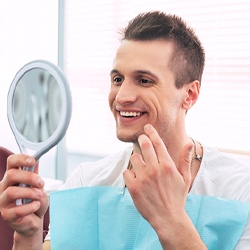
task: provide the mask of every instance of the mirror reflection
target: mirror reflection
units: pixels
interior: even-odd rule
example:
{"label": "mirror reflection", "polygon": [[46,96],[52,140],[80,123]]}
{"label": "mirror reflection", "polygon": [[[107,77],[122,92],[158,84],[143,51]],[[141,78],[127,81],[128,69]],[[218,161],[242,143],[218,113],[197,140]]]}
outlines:
{"label": "mirror reflection", "polygon": [[42,142],[49,138],[57,128],[61,115],[61,111],[62,103],[59,86],[56,80],[47,70],[40,68],[33,68],[24,74],[19,81],[15,89],[13,99],[13,113],[14,121],[18,130],[23,136],[23,137],[32,142]]}

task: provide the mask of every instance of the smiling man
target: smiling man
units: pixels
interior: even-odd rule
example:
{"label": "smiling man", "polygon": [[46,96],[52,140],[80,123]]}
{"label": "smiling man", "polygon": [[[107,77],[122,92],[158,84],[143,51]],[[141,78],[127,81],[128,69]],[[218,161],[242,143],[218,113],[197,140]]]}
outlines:
{"label": "smiling man", "polygon": [[[248,217],[248,204],[250,200],[250,168],[222,154],[216,150],[196,142],[186,133],[185,120],[188,110],[193,107],[199,97],[201,81],[205,60],[204,50],[198,38],[180,17],[155,11],[141,14],[131,21],[125,29],[110,72],[111,84],[109,99],[109,105],[115,119],[118,140],[134,144],[122,152],[111,155],[97,162],[83,163],[74,171],[61,190],[75,189],[81,187],[91,187],[108,186],[112,188],[126,186],[136,210],[149,224],[157,235],[156,241],[151,242],[152,246],[145,249],[237,249],[247,249],[250,244],[250,225]],[[0,206],[3,217],[16,230],[14,238],[14,249],[42,249],[41,239],[42,218],[48,204],[47,196],[43,191],[43,185],[38,174],[21,171],[18,166],[32,166],[35,160],[23,155],[16,155],[9,158],[6,174],[0,185]],[[206,221],[201,227],[194,225],[191,218],[198,202],[190,203],[189,197],[198,197],[191,195],[196,195],[207,205],[198,209],[197,216],[207,211],[200,221]],[[30,203],[16,208],[14,200],[25,197],[34,200]],[[218,204],[227,211],[221,216],[216,216],[213,210]],[[228,228],[234,228],[226,239],[221,229],[223,225]],[[18,182],[30,184],[31,188],[22,189],[13,185]],[[50,249],[50,233],[44,242],[43,249]],[[239,203],[246,207],[242,217],[238,212]],[[121,236],[125,246],[128,239],[135,241],[136,234],[131,234],[132,239]],[[128,217],[127,223],[133,223],[133,217]],[[77,241],[76,237],[69,239],[60,239],[68,241]],[[67,229],[72,232],[73,225]],[[120,217],[114,220],[118,224]],[[143,235],[142,239],[147,239],[147,235]],[[99,237],[100,246],[103,240]],[[131,235],[126,230],[125,235]],[[129,249],[116,247],[115,249]]]}

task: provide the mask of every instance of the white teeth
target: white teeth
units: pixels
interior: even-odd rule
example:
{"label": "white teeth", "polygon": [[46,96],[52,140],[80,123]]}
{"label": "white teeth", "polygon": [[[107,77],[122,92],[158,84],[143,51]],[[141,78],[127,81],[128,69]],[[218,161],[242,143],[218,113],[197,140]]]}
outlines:
{"label": "white teeth", "polygon": [[141,113],[139,112],[128,112],[120,111],[120,115],[126,117],[133,117],[140,116]]}

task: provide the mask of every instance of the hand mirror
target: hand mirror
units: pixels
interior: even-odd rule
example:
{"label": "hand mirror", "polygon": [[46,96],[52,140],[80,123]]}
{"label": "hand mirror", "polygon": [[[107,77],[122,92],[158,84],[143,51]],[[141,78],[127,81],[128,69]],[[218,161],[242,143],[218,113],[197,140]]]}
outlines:
{"label": "hand mirror", "polygon": [[[13,80],[8,93],[7,104],[7,112],[9,123],[21,152],[25,154],[31,155],[38,161],[40,157],[57,144],[62,139],[65,134],[69,124],[71,116],[71,112],[72,106],[70,90],[68,83],[61,69],[55,65],[47,61],[41,60],[37,60],[24,65],[17,73]],[[36,164],[31,168],[23,166],[23,170],[33,171]],[[17,205],[28,202],[18,200]],[[19,184],[22,186],[28,186],[25,184]]]}

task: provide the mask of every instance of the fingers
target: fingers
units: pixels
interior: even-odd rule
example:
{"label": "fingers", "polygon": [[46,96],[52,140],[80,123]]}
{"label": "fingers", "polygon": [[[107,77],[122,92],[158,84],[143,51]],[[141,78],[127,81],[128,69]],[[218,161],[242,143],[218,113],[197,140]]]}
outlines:
{"label": "fingers", "polygon": [[138,140],[142,153],[144,161],[151,166],[158,164],[158,158],[154,148],[153,143],[149,137],[147,135],[143,134],[139,136]]}
{"label": "fingers", "polygon": [[[11,205],[2,207],[1,212],[2,217],[6,222],[10,224],[13,229],[18,232],[27,234],[27,230],[36,231],[42,226],[39,225],[42,225],[43,217],[48,207],[49,201],[47,193],[43,193],[42,197],[38,200],[34,200],[27,204],[20,206]],[[25,188],[28,189],[30,188]]]}
{"label": "fingers", "polygon": [[[7,162],[7,170],[3,179],[3,183],[7,186],[15,185],[17,183],[24,183],[34,187],[41,188],[44,186],[44,181],[36,174],[38,173],[34,173],[27,171],[21,170],[21,167],[25,166],[26,167],[32,167],[35,163],[36,165],[36,160],[32,157],[26,155],[20,154],[16,154],[18,155],[12,155],[8,157]],[[38,171],[38,166],[36,166],[35,170]]]}
{"label": "fingers", "polygon": [[[133,164],[134,158],[134,154],[131,158],[132,165],[138,166],[142,165],[145,167],[156,168],[160,166],[168,167],[171,172],[170,169],[175,170],[176,166],[168,152],[168,151],[163,141],[153,126],[147,123],[144,128],[145,134],[139,135],[138,141],[140,146],[143,159],[138,159],[136,163]],[[186,178],[188,178],[190,173],[190,167],[192,159],[192,144],[187,144],[182,151],[179,157],[178,170],[180,171],[181,175],[185,175]]]}
{"label": "fingers", "polygon": [[15,201],[18,199],[23,199],[25,198],[33,200],[37,200],[41,199],[44,194],[42,190],[36,188],[22,187],[14,186],[10,186],[6,191],[2,193],[1,198],[1,203],[3,206],[7,206],[9,204],[15,204]]}
{"label": "fingers", "polygon": [[127,187],[133,182],[135,178],[141,180],[155,176],[160,169],[159,168],[161,165],[165,167],[168,166],[172,167],[173,162],[167,151],[165,145],[154,128],[149,124],[144,127],[145,133],[139,136],[138,140],[141,150],[142,156],[136,153],[132,155],[130,160],[133,166],[132,171],[126,170],[124,177]]}
{"label": "fingers", "polygon": [[17,184],[18,183],[24,183],[30,186],[37,188],[43,188],[45,184],[45,183],[41,177],[35,173],[18,169],[11,169],[6,172],[4,177],[2,181],[2,185],[4,185],[6,189],[8,186],[12,186]]}
{"label": "fingers", "polygon": [[136,179],[146,178],[144,177],[148,174],[149,178],[154,178],[158,175],[159,176],[172,179],[174,177],[179,178],[178,175],[182,175],[182,180],[184,180],[185,186],[189,186],[191,182],[191,177],[190,168],[192,160],[192,149],[193,145],[191,143],[185,146],[181,153],[180,153],[178,165],[174,163],[164,143],[152,125],[148,124],[144,127],[145,134],[140,135],[138,139],[142,155],[137,154],[133,154],[130,159],[133,166],[132,171],[126,169],[124,177],[127,187]]}
{"label": "fingers", "polygon": [[[15,222],[22,219],[27,216],[31,215],[35,213],[37,217],[42,218],[48,207],[49,201],[48,195],[43,189],[39,189],[31,187],[10,186],[0,194],[0,206],[1,214],[4,220],[13,225],[17,223]],[[16,200],[25,198],[31,200],[31,202],[27,204],[23,204],[22,206],[16,206]]]}
{"label": "fingers", "polygon": [[31,203],[20,206],[16,206],[5,208],[4,207],[1,211],[2,218],[6,221],[8,221],[8,223],[13,224],[19,219],[31,214],[35,213],[40,207],[41,203],[38,201],[32,201]]}
{"label": "fingers", "polygon": [[[33,172],[22,170],[23,166],[28,168],[39,164],[36,164],[36,160],[32,157],[26,155],[20,154],[15,155],[11,155],[7,160],[7,170],[1,182],[0,180],[0,207],[1,215],[4,220],[11,225],[12,228],[18,232],[26,234],[27,228],[32,228],[32,231],[38,231],[42,222],[42,218],[48,207],[49,201],[48,195],[43,188],[45,184],[41,177],[37,174],[38,166],[35,167],[35,172]],[[26,199],[31,200],[31,202],[20,206],[16,206],[16,200],[21,200]],[[27,184],[31,187],[23,187],[16,185],[19,183]]]}
{"label": "fingers", "polygon": [[35,164],[36,160],[34,158],[27,155],[21,154],[18,154],[14,155],[10,155],[7,160],[7,170],[11,169],[12,168],[19,168],[24,166],[31,167]]}
{"label": "fingers", "polygon": [[123,175],[126,186],[130,186],[133,181],[134,181],[136,177],[138,177],[138,172],[136,176],[136,172],[135,174],[136,169],[138,169],[142,170],[145,165],[143,161],[141,156],[138,154],[133,154],[130,159],[132,166],[136,166],[131,168],[133,169],[132,170],[126,169],[123,173]]}
{"label": "fingers", "polygon": [[192,154],[193,144],[191,143],[189,144],[187,144],[183,149],[180,154],[179,159],[178,169],[179,173],[183,176],[183,178],[187,184],[189,187],[189,185],[191,181],[191,172],[190,170],[192,162]]}
{"label": "fingers", "polygon": [[[157,132],[152,125],[148,124],[144,127],[145,134],[148,136],[142,135],[139,137],[139,141],[143,155],[145,161],[151,163],[151,165],[155,164],[155,161],[160,163],[168,161],[168,162],[173,163],[172,159],[168,153],[165,145],[161,138],[159,136]],[[148,145],[151,144],[151,146]]]}
{"label": "fingers", "polygon": [[[29,167],[34,165],[36,161],[33,157],[30,157],[26,155],[18,154],[20,155],[11,155],[7,160],[7,170],[0,184],[0,199],[1,207],[6,207],[14,206],[17,199],[23,199],[25,198],[33,200],[39,200],[43,194],[43,188],[45,183],[39,175],[35,173],[28,171],[22,170],[21,167],[25,165],[25,166]],[[24,183],[31,187],[31,188],[17,186],[20,184],[18,183]]]}

